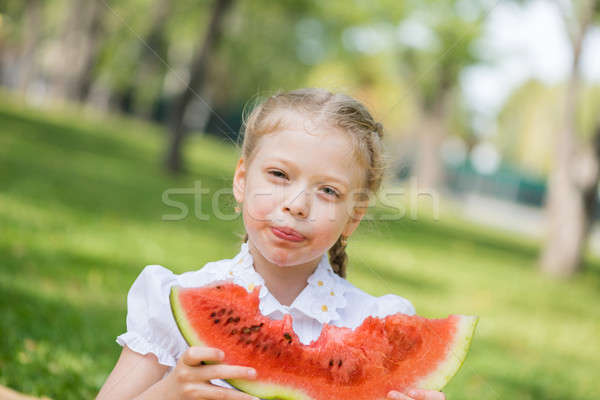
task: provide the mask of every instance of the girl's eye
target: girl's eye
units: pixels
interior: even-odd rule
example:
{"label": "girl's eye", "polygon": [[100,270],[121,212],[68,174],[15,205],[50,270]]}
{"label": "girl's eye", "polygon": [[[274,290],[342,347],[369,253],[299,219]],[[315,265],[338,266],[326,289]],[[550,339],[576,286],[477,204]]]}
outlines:
{"label": "girl's eye", "polygon": [[[268,173],[278,178],[283,178],[283,179],[287,178],[287,175],[283,172],[279,170],[269,170]],[[324,190],[329,190],[329,192],[327,192],[327,194],[335,196],[336,198],[340,198],[341,196],[336,190],[330,187],[325,187]]]}
{"label": "girl's eye", "polygon": [[325,187],[324,190],[330,189],[328,190],[330,190],[329,194],[333,194],[335,197],[339,198],[340,196],[340,194],[335,190],[329,187]]}
{"label": "girl's eye", "polygon": [[269,174],[276,176],[276,177],[280,177],[285,178],[286,176],[286,174],[281,171],[277,170],[272,170],[268,172],[271,173]]}

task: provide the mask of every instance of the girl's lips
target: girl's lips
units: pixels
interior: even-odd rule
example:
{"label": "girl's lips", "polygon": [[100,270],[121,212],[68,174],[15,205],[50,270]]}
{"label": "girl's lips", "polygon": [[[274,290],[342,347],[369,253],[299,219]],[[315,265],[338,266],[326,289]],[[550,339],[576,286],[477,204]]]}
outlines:
{"label": "girl's lips", "polygon": [[291,241],[295,242],[299,242],[303,240],[304,240],[304,238],[298,234],[296,233],[291,232],[287,233],[277,228],[273,227],[271,227],[272,232],[278,237],[282,239]]}

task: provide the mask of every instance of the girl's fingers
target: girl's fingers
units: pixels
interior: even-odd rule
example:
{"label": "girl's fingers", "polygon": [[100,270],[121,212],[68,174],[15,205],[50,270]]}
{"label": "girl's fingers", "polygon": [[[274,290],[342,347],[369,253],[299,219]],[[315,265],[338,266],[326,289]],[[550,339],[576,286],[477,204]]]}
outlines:
{"label": "girl's fingers", "polygon": [[224,388],[220,388],[214,385],[204,384],[187,384],[185,391],[186,398],[204,400],[259,400],[258,398],[234,389]]}
{"label": "girl's fingers", "polygon": [[388,394],[388,399],[395,400],[414,400],[414,399],[400,392],[396,391],[390,391]]}
{"label": "girl's fingers", "polygon": [[446,400],[445,396],[442,392],[429,390],[424,390],[414,389],[409,391],[406,393],[416,400]]}
{"label": "girl's fingers", "polygon": [[213,379],[254,379],[256,376],[256,371],[252,368],[248,367],[220,364],[208,365],[198,368],[193,372],[194,376],[193,379],[197,379],[203,381],[207,381]]}
{"label": "girl's fingers", "polygon": [[215,361],[217,362],[223,360],[224,354],[221,350],[214,348],[193,346],[186,350],[182,357],[183,363],[189,366],[193,366],[200,365],[202,361]]}

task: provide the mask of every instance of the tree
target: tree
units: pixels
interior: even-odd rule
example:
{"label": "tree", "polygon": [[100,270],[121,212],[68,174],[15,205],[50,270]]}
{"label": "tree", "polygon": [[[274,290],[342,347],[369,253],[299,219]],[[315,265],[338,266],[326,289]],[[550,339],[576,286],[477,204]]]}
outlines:
{"label": "tree", "polygon": [[578,107],[578,95],[581,81],[580,70],[584,41],[600,11],[600,0],[582,0],[570,3],[554,0],[560,10],[571,45],[572,59],[571,72],[567,85],[564,101],[564,118],[557,138],[554,157],[555,162],[549,178],[546,210],[548,223],[548,230],[540,258],[541,271],[554,276],[570,276],[580,268],[583,251],[595,210],[600,163],[600,123],[590,143],[584,144],[577,136],[576,114]]}
{"label": "tree", "polygon": [[19,74],[17,86],[21,92],[26,93],[30,84],[34,77],[37,61],[35,57],[37,48],[41,39],[42,8],[43,4],[40,0],[27,0],[24,4],[25,9],[23,21],[23,34],[22,49],[19,62]]}
{"label": "tree", "polygon": [[[150,22],[143,37],[135,43],[136,47],[135,55],[131,60],[131,72],[121,88],[117,91],[118,103],[122,111],[129,112],[131,107],[136,114],[146,115],[149,119],[152,115],[152,104],[159,96],[160,88],[163,83],[168,64],[166,63],[169,44],[166,35],[166,29],[174,6],[171,0],[155,0],[152,4]],[[147,105],[141,113],[133,105],[139,97],[145,98]],[[158,81],[154,85],[149,82]]]}
{"label": "tree", "polygon": [[60,64],[54,67],[59,75],[55,88],[57,96],[77,101],[82,101],[86,100],[93,82],[94,71],[101,49],[103,38],[103,22],[106,12],[106,5],[98,1],[73,0],[70,5],[71,12],[66,21],[62,35],[62,56],[59,60]]}
{"label": "tree", "polygon": [[[165,161],[165,165],[168,171],[172,173],[180,172],[182,168],[182,148],[185,132],[184,119],[186,111],[192,99],[202,90],[210,63],[213,51],[220,39],[222,33],[224,16],[226,12],[233,4],[233,0],[215,0],[214,6],[211,18],[205,34],[202,39],[201,46],[197,47],[189,71],[189,79],[185,87],[173,106],[170,118],[169,128],[170,138],[169,144]],[[209,103],[205,104],[210,107]]]}
{"label": "tree", "polygon": [[410,77],[413,83],[414,94],[417,98],[423,114],[417,137],[418,148],[413,175],[416,176],[419,187],[435,191],[443,180],[443,168],[440,152],[441,146],[447,134],[447,126],[451,103],[455,99],[461,71],[466,67],[479,61],[472,47],[479,36],[483,19],[482,14],[473,19],[461,17],[454,9],[456,1],[445,2],[436,2],[435,12],[428,14],[428,20],[419,22],[431,33],[430,45],[418,47],[409,47],[401,53],[403,73]]}

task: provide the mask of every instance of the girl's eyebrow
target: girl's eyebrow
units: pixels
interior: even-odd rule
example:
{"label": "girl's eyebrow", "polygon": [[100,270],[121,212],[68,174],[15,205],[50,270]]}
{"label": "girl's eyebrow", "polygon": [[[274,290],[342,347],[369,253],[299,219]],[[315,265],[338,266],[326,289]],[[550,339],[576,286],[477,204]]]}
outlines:
{"label": "girl's eyebrow", "polygon": [[[341,177],[338,177],[330,175],[322,174],[316,175],[317,178],[325,178],[323,179],[335,181],[347,187],[350,187],[349,182],[345,179]],[[278,161],[291,167],[294,169],[298,169],[298,167],[291,161],[281,157],[275,157],[267,160],[267,162],[269,162]]]}

